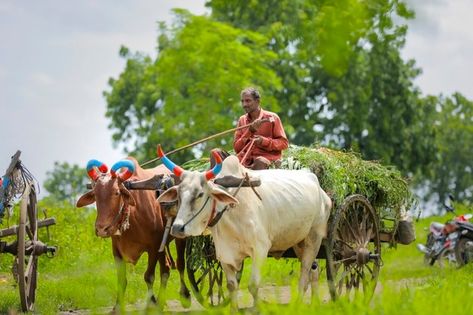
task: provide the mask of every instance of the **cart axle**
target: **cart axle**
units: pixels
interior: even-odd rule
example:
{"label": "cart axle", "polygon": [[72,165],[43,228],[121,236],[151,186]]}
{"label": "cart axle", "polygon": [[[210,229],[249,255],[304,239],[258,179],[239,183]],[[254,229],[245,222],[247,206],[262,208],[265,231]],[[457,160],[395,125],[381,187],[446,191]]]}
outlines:
{"label": "cart axle", "polygon": [[[46,254],[51,257],[56,254],[57,248],[53,246],[49,246],[45,244],[40,241],[33,242],[29,241],[25,245],[25,254],[29,256],[33,254],[36,256],[40,256],[41,255]],[[18,245],[17,240],[9,244],[5,242],[0,242],[0,253],[9,253],[16,256],[18,253]]]}

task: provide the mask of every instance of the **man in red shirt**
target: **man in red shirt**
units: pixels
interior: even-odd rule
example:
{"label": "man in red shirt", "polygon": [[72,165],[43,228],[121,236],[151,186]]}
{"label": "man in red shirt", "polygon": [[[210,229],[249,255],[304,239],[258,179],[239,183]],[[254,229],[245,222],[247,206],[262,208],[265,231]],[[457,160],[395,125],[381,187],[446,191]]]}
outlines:
{"label": "man in red shirt", "polygon": [[266,169],[273,163],[279,164],[282,151],[288,147],[288,141],[280,119],[278,115],[269,111],[263,110],[260,105],[260,93],[254,88],[250,87],[245,89],[241,93],[241,104],[246,113],[239,118],[237,127],[252,124],[249,128],[240,129],[235,132],[233,146],[236,153],[242,164],[248,168],[257,169]]}

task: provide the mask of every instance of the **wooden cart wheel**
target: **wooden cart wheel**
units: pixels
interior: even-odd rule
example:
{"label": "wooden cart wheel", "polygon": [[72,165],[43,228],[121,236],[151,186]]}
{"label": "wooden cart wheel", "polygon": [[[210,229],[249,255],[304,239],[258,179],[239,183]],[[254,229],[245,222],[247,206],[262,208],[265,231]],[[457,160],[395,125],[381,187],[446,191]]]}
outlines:
{"label": "wooden cart wheel", "polygon": [[327,269],[327,276],[331,297],[333,300],[342,295],[346,295],[350,298],[352,294],[357,294],[358,290],[362,288],[365,298],[370,299],[374,292],[377,282],[381,261],[381,246],[379,232],[379,219],[374,209],[366,198],[361,195],[351,195],[345,199],[341,206],[337,208],[331,220],[326,241]]}
{"label": "wooden cart wheel", "polygon": [[34,244],[38,241],[37,228],[37,213],[36,196],[33,184],[32,185],[26,187],[20,206],[20,220],[18,230],[18,250],[15,263],[17,269],[19,290],[22,310],[25,312],[33,310],[35,299],[35,294],[37,283],[37,271],[38,257],[34,252]]}
{"label": "wooden cart wheel", "polygon": [[[186,246],[186,265],[187,273],[193,294],[200,304],[204,306],[220,306],[228,304],[230,301],[226,285],[225,274],[219,262],[216,258],[215,247],[210,235],[187,238]],[[241,271],[236,275],[239,283],[241,275]]]}
{"label": "wooden cart wheel", "polygon": [[216,258],[214,245],[211,236],[200,236],[187,239],[186,246],[186,265],[188,278],[194,295],[200,304],[207,306],[213,306],[225,304],[229,302],[227,293],[223,286],[224,282],[224,273],[220,264]]}

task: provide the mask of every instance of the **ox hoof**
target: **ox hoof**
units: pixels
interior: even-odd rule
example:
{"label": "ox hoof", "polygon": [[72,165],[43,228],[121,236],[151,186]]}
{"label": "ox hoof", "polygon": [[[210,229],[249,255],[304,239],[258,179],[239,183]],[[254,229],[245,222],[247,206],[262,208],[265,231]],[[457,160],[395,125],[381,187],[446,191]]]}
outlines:
{"label": "ox hoof", "polygon": [[112,310],[111,310],[109,314],[114,315],[120,314],[124,314],[126,313],[125,310],[124,306],[123,308],[117,305],[115,305]]}

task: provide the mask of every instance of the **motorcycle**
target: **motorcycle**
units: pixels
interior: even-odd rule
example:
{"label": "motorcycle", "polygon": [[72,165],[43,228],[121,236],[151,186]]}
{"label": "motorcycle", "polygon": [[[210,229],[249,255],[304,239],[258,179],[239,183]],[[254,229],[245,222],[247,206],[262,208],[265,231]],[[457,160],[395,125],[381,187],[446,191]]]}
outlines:
{"label": "motorcycle", "polygon": [[[417,247],[424,255],[424,261],[430,265],[434,265],[437,260],[441,267],[448,265],[460,267],[470,262],[473,262],[473,224],[469,222],[473,215],[471,214],[456,215],[454,207],[444,204],[447,212],[451,212],[456,216],[444,224],[437,222],[432,222],[429,227],[430,232],[428,233],[426,244],[418,244]],[[449,195],[452,205],[454,200],[453,196]]]}

